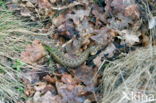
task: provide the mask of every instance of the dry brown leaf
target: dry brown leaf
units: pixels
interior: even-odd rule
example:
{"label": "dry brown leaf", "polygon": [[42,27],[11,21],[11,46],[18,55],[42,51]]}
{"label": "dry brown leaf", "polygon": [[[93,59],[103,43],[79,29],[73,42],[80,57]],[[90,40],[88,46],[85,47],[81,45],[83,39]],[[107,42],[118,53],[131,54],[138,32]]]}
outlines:
{"label": "dry brown leaf", "polygon": [[34,40],[32,44],[33,45],[28,45],[25,50],[25,51],[21,53],[21,60],[25,62],[26,63],[31,64],[35,63],[39,60],[46,55],[46,52],[40,41],[36,40]]}
{"label": "dry brown leaf", "polygon": [[130,26],[128,25],[133,23],[131,19],[122,15],[121,13],[117,13],[119,14],[114,18],[109,19],[109,24],[110,22],[109,27],[113,29],[121,30],[125,28],[128,28]]}
{"label": "dry brown leaf", "polygon": [[74,79],[71,75],[67,74],[63,74],[61,78],[61,81],[66,84],[75,85],[79,82],[75,80],[77,79]]}
{"label": "dry brown leaf", "polygon": [[37,91],[41,91],[42,90],[46,87],[47,83],[43,82],[38,82],[36,83],[35,84],[34,89]]}
{"label": "dry brown leaf", "polygon": [[26,84],[26,87],[24,91],[25,95],[29,97],[31,96],[35,93],[35,89],[30,85],[32,84]]}
{"label": "dry brown leaf", "polygon": [[39,75],[37,73],[37,69],[34,69],[26,71],[22,74],[22,77],[23,83],[27,84],[28,83],[34,83],[39,81]]}
{"label": "dry brown leaf", "polygon": [[98,19],[99,20],[103,22],[103,23],[107,23],[107,20],[104,14],[103,8],[98,7],[100,6],[95,5],[92,11],[92,13],[96,18],[96,23]]}
{"label": "dry brown leaf", "polygon": [[97,70],[97,68],[87,67],[89,66],[83,65],[74,71],[76,72],[74,73],[76,77],[77,78],[81,81],[86,85],[89,87],[90,85],[91,89],[93,85],[94,87],[94,83],[93,78]]}
{"label": "dry brown leaf", "polygon": [[117,37],[118,36],[118,32],[116,30],[112,29],[111,30],[110,28],[109,33],[112,37]]}
{"label": "dry brown leaf", "polygon": [[39,6],[39,8],[51,8],[52,5],[50,4],[48,0],[37,0],[37,2]]}
{"label": "dry brown leaf", "polygon": [[76,25],[80,24],[80,20],[81,21],[85,18],[83,17],[88,17],[90,13],[90,9],[89,8],[86,10],[78,10],[72,11],[75,13],[73,14],[67,14],[66,16],[66,20],[71,19],[73,20]]}
{"label": "dry brown leaf", "polygon": [[53,85],[49,84],[47,84],[43,91],[43,93],[45,93],[49,91],[53,94],[56,94],[56,89]]}
{"label": "dry brown leaf", "polygon": [[95,31],[96,35],[91,37],[92,41],[93,40],[98,44],[104,45],[105,46],[112,41],[112,36],[113,35],[109,34],[109,29],[105,28],[100,29],[102,30],[97,30]]}
{"label": "dry brown leaf", "polygon": [[120,12],[120,13],[124,12],[124,9],[128,6],[135,3],[135,1],[133,0],[113,0],[111,4],[111,6],[115,9],[112,9],[116,12]]}
{"label": "dry brown leaf", "polygon": [[84,99],[85,98],[80,96],[82,92],[87,92],[85,91],[84,90],[84,86],[80,85],[74,85],[64,84],[60,82],[56,82],[56,85],[59,96],[60,94],[62,98],[62,102],[63,101],[66,103],[83,103]]}
{"label": "dry brown leaf", "polygon": [[67,39],[71,39],[73,37],[77,37],[79,33],[78,32],[75,28],[75,26],[73,22],[69,20],[65,21],[64,23],[58,27],[58,33],[59,31],[58,35],[62,36]]}
{"label": "dry brown leaf", "polygon": [[90,23],[89,24],[89,19],[87,17],[83,17],[85,18],[81,21],[81,23],[76,25],[76,29],[78,30],[81,37],[85,36],[87,34],[93,33],[94,29],[93,25]]}
{"label": "dry brown leaf", "polygon": [[60,14],[60,15],[52,19],[52,23],[53,21],[54,25],[59,26],[64,23],[66,19],[65,20],[65,16],[62,14]]}
{"label": "dry brown leaf", "polygon": [[103,63],[102,62],[101,58],[103,57],[103,53],[101,52],[93,61],[96,66],[97,67],[101,67],[99,66]]}
{"label": "dry brown leaf", "polygon": [[124,41],[121,43],[124,43],[125,45],[125,43],[130,46],[134,45],[134,44],[139,42],[139,40],[140,42],[139,37],[141,34],[140,32],[136,32],[128,30],[123,30],[119,33],[121,37]]}
{"label": "dry brown leaf", "polygon": [[106,48],[103,53],[105,56],[106,54],[108,58],[109,58],[113,57],[116,50],[117,49],[113,43],[109,44]]}
{"label": "dry brown leaf", "polygon": [[47,75],[43,77],[43,81],[44,80],[49,83],[53,83],[53,84],[58,80],[56,78],[49,76],[51,75]]}
{"label": "dry brown leaf", "polygon": [[60,96],[56,95],[57,96],[51,95],[53,94],[49,91],[47,91],[43,96],[40,92],[36,92],[33,97],[33,103],[66,103],[64,102],[63,102]]}
{"label": "dry brown leaf", "polygon": [[132,17],[134,19],[139,19],[140,17],[140,13],[137,5],[136,4],[132,4],[134,5],[131,5],[125,8],[125,10],[124,15],[127,16]]}
{"label": "dry brown leaf", "polygon": [[142,42],[143,46],[148,46],[150,44],[150,40],[148,36],[144,34],[142,34],[141,36],[142,40],[141,38],[141,44]]}

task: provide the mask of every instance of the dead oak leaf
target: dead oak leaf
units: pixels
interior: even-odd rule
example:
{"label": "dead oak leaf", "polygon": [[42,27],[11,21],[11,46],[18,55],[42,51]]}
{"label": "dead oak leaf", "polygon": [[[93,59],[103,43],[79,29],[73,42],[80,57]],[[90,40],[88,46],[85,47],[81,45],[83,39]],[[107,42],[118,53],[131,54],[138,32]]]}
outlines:
{"label": "dead oak leaf", "polygon": [[84,86],[80,85],[74,85],[64,84],[61,82],[56,82],[56,87],[59,95],[61,95],[62,99],[63,102],[64,100],[64,103],[83,103],[84,99],[85,101],[84,97],[81,97],[82,92],[84,95],[85,90],[84,92]]}
{"label": "dead oak leaf", "polygon": [[142,34],[140,37],[142,38],[141,41],[142,45],[146,47],[147,46],[150,44],[150,40],[149,36],[148,36],[143,33]]}
{"label": "dead oak leaf", "polygon": [[131,19],[131,18],[126,17],[124,16],[120,13],[119,12],[117,16],[112,18],[108,20],[110,24],[109,27],[115,29],[121,30],[125,28],[128,28],[130,23],[131,25],[133,23]]}
{"label": "dead oak leaf", "polygon": [[136,4],[132,4],[134,5],[131,5],[125,8],[124,15],[127,16],[132,17],[134,19],[139,19],[140,18],[140,14],[138,6]]}
{"label": "dead oak leaf", "polygon": [[113,43],[110,43],[104,51],[105,52],[103,52],[105,56],[106,54],[108,58],[109,58],[113,57],[115,52],[117,49]]}
{"label": "dead oak leaf", "polygon": [[65,16],[62,14],[60,14],[60,15],[52,19],[52,22],[55,24],[53,25],[59,26],[63,23],[65,22]]}
{"label": "dead oak leaf", "polygon": [[39,40],[34,40],[32,44],[33,45],[28,45],[25,50],[25,51],[21,53],[21,60],[25,62],[26,63],[31,64],[35,63],[39,60],[46,55],[46,52],[44,48]]}
{"label": "dead oak leaf", "polygon": [[[78,36],[79,33],[78,32],[75,28],[75,26],[73,22],[69,20],[66,20],[63,24],[58,27],[58,33],[59,31],[58,35],[62,36],[67,39],[70,39],[75,36]],[[60,20],[59,19],[59,21],[60,21]]]}
{"label": "dead oak leaf", "polygon": [[54,77],[49,76],[51,75],[47,75],[43,77],[43,80],[49,83],[53,83],[53,84],[58,80]]}
{"label": "dead oak leaf", "polygon": [[101,28],[103,29],[97,30],[95,32],[96,35],[91,37],[91,39],[97,43],[98,44],[104,45],[104,46],[111,42],[112,40],[112,36],[113,35],[109,34],[109,29],[107,28]]}
{"label": "dead oak leaf", "polygon": [[127,0],[129,1],[121,0],[113,0],[111,3],[111,7],[115,8],[113,10],[117,12],[121,12],[120,13],[124,12],[124,9],[128,6],[135,3],[135,1],[133,0]]}
{"label": "dead oak leaf", "polygon": [[30,83],[27,83],[25,86],[24,94],[29,97],[30,96],[31,96],[35,93],[35,89],[33,87]]}
{"label": "dead oak leaf", "polygon": [[49,84],[45,85],[47,86],[41,91],[44,93],[48,92],[49,90],[52,94],[56,94],[56,89],[53,85]]}
{"label": "dead oak leaf", "polygon": [[69,84],[74,85],[75,83],[75,86],[78,82],[77,80],[76,82],[76,78],[75,80],[71,75],[67,74],[63,74],[61,78],[61,81],[65,83],[65,84]]}
{"label": "dead oak leaf", "polygon": [[119,34],[123,41],[120,43],[123,44],[121,43],[125,44],[125,43],[130,46],[134,45],[134,44],[139,42],[139,40],[140,42],[139,37],[141,34],[140,32],[136,32],[128,30],[122,30]]}
{"label": "dead oak leaf", "polygon": [[87,86],[90,88],[91,91],[94,85],[93,77],[94,77],[97,70],[97,68],[87,67],[89,66],[83,65],[74,71],[75,73],[76,78],[77,78],[81,81]]}
{"label": "dead oak leaf", "polygon": [[96,17],[96,21],[99,20],[103,22],[103,23],[107,23],[107,21],[103,11],[102,12],[101,8],[95,5],[92,11],[92,14]]}
{"label": "dead oak leaf", "polygon": [[40,91],[44,89],[46,87],[47,83],[43,82],[37,82],[34,87],[34,88],[36,91]]}
{"label": "dead oak leaf", "polygon": [[37,92],[38,91],[43,94],[49,91],[53,94],[56,94],[56,90],[54,86],[50,84],[48,84],[45,82],[39,82],[35,84],[34,88],[36,91]]}
{"label": "dead oak leaf", "polygon": [[80,25],[80,21],[81,21],[85,18],[83,17],[88,17],[90,13],[90,8],[86,10],[76,10],[75,9],[74,14],[67,14],[66,17],[67,21],[68,19],[72,19],[74,22],[74,23],[78,25],[79,23]]}
{"label": "dead oak leaf", "polygon": [[102,51],[93,61],[96,66],[96,67],[100,67],[102,63],[102,59],[100,59],[104,56]]}
{"label": "dead oak leaf", "polygon": [[94,31],[94,27],[93,26],[89,21],[87,17],[83,17],[85,18],[81,21],[82,22],[76,25],[76,29],[78,30],[81,37],[86,36],[84,35],[89,34],[93,32]]}
{"label": "dead oak leaf", "polygon": [[47,91],[43,96],[40,92],[36,92],[33,97],[33,103],[66,103],[64,102],[63,102],[60,96],[56,95],[51,95],[53,94],[49,91]]}
{"label": "dead oak leaf", "polygon": [[52,6],[49,2],[48,0],[37,0],[37,2],[39,6],[39,8],[50,8]]}
{"label": "dead oak leaf", "polygon": [[[22,73],[22,80],[24,84],[32,83],[32,84],[39,81],[39,75],[37,73],[37,69],[34,69],[30,70],[24,71],[24,73]],[[26,70],[26,69],[25,68],[25,70]]]}

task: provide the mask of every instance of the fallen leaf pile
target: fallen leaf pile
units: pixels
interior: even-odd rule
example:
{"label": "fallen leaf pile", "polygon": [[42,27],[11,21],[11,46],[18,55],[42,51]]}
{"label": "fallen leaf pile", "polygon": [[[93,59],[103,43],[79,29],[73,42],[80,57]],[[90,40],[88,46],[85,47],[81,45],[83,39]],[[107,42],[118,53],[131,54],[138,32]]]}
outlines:
{"label": "fallen leaf pile", "polygon": [[[86,50],[89,46],[96,45],[108,45],[97,57],[93,56],[89,57],[87,61],[82,65],[74,69],[69,68],[69,69],[59,65],[59,64],[54,67],[57,70],[53,73],[51,73],[49,68],[49,64],[43,62],[39,64],[37,63],[43,58],[47,58],[46,56],[47,54],[40,42],[35,40],[32,44],[27,46],[25,50],[21,54],[21,59],[26,63],[31,64],[35,64],[39,65],[38,69],[25,71],[29,78],[24,77],[23,80],[25,85],[25,94],[32,99],[26,101],[26,103],[95,103],[101,101],[96,99],[103,95],[99,93],[98,94],[97,89],[100,83],[101,78],[101,74],[97,73],[101,65],[106,58],[112,58],[116,56],[116,52],[119,52],[126,47],[129,48],[139,44],[146,46],[149,44],[149,38],[146,34],[148,28],[144,27],[144,20],[142,16],[143,13],[140,10],[140,4],[133,0],[102,0],[102,6],[91,0],[12,0],[8,4],[8,8],[12,10],[23,18],[30,21],[36,25],[42,23],[44,27],[38,28],[38,31],[49,34],[51,38],[58,41],[65,46],[65,52],[71,53],[77,50],[80,52]],[[82,40],[81,46],[79,46],[79,41]]]}
{"label": "fallen leaf pile", "polygon": [[25,62],[26,63],[31,64],[36,62],[46,55],[46,52],[40,41],[36,40],[34,40],[32,44],[33,45],[28,45],[25,50],[25,51],[21,53],[21,60]]}
{"label": "fallen leaf pile", "polygon": [[[43,76],[43,73],[38,73],[40,72],[36,70],[32,70],[24,73],[26,76],[27,77],[23,76],[23,80],[26,87],[25,92],[25,94],[29,97],[34,97],[28,101],[26,102],[29,103],[29,102],[36,103],[70,103],[68,102],[77,103],[81,103],[87,100],[92,101],[96,101],[96,97],[94,97],[94,86],[96,86],[98,84],[95,82],[96,78],[92,78],[95,74],[97,70],[97,68],[86,67],[88,66],[84,65],[82,65],[84,66],[80,67],[75,71],[74,69],[70,74],[64,73],[59,73],[52,75],[48,73],[45,73]],[[51,101],[51,100],[55,100],[56,101]],[[44,72],[43,70],[41,71]],[[46,68],[42,68],[44,69]],[[29,76],[29,80],[28,78]]]}

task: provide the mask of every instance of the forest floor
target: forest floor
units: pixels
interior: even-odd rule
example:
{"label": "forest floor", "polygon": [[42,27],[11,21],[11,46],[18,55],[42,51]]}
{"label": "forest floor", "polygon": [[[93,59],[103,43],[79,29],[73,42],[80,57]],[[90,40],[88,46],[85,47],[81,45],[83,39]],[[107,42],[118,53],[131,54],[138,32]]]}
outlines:
{"label": "forest floor", "polygon": [[[156,32],[156,4],[155,0],[126,0],[77,0],[8,0],[6,1],[0,0],[0,83],[0,103],[144,103],[142,102],[156,103]],[[98,47],[99,45],[103,48],[91,50],[90,47]],[[76,66],[69,66],[80,61],[84,61]],[[49,45],[50,50],[45,48],[44,43]],[[90,52],[89,56],[83,59],[88,52]],[[55,44],[51,44],[48,42],[55,42]]]}

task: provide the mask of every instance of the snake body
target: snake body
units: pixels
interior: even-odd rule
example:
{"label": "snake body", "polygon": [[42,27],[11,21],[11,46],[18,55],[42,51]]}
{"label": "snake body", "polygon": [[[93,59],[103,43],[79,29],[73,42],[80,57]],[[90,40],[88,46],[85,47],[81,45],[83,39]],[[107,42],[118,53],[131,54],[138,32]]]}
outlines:
{"label": "snake body", "polygon": [[89,48],[83,52],[82,51],[81,55],[75,58],[71,57],[70,59],[69,57],[67,58],[63,52],[59,50],[55,47],[51,48],[47,45],[44,45],[44,46],[46,49],[50,54],[56,62],[64,66],[71,67],[76,67],[80,65],[87,60],[88,57],[91,52],[92,54],[92,51],[94,51],[100,48],[99,46],[93,46]]}
{"label": "snake body", "polygon": [[[59,48],[55,46],[54,42],[52,42],[53,41],[47,39],[47,38],[43,36],[39,37],[41,36],[35,36],[35,40],[36,39],[40,40],[43,45],[48,52],[49,52],[52,57],[53,60],[62,65],[68,67],[76,67],[80,65],[88,59],[89,54],[94,52],[94,53],[98,51],[100,49],[101,49],[102,46],[96,45],[98,46],[92,46],[87,49],[78,56],[76,57],[66,57],[64,52],[59,49],[57,49]],[[47,41],[51,41],[51,42],[47,42]]]}

